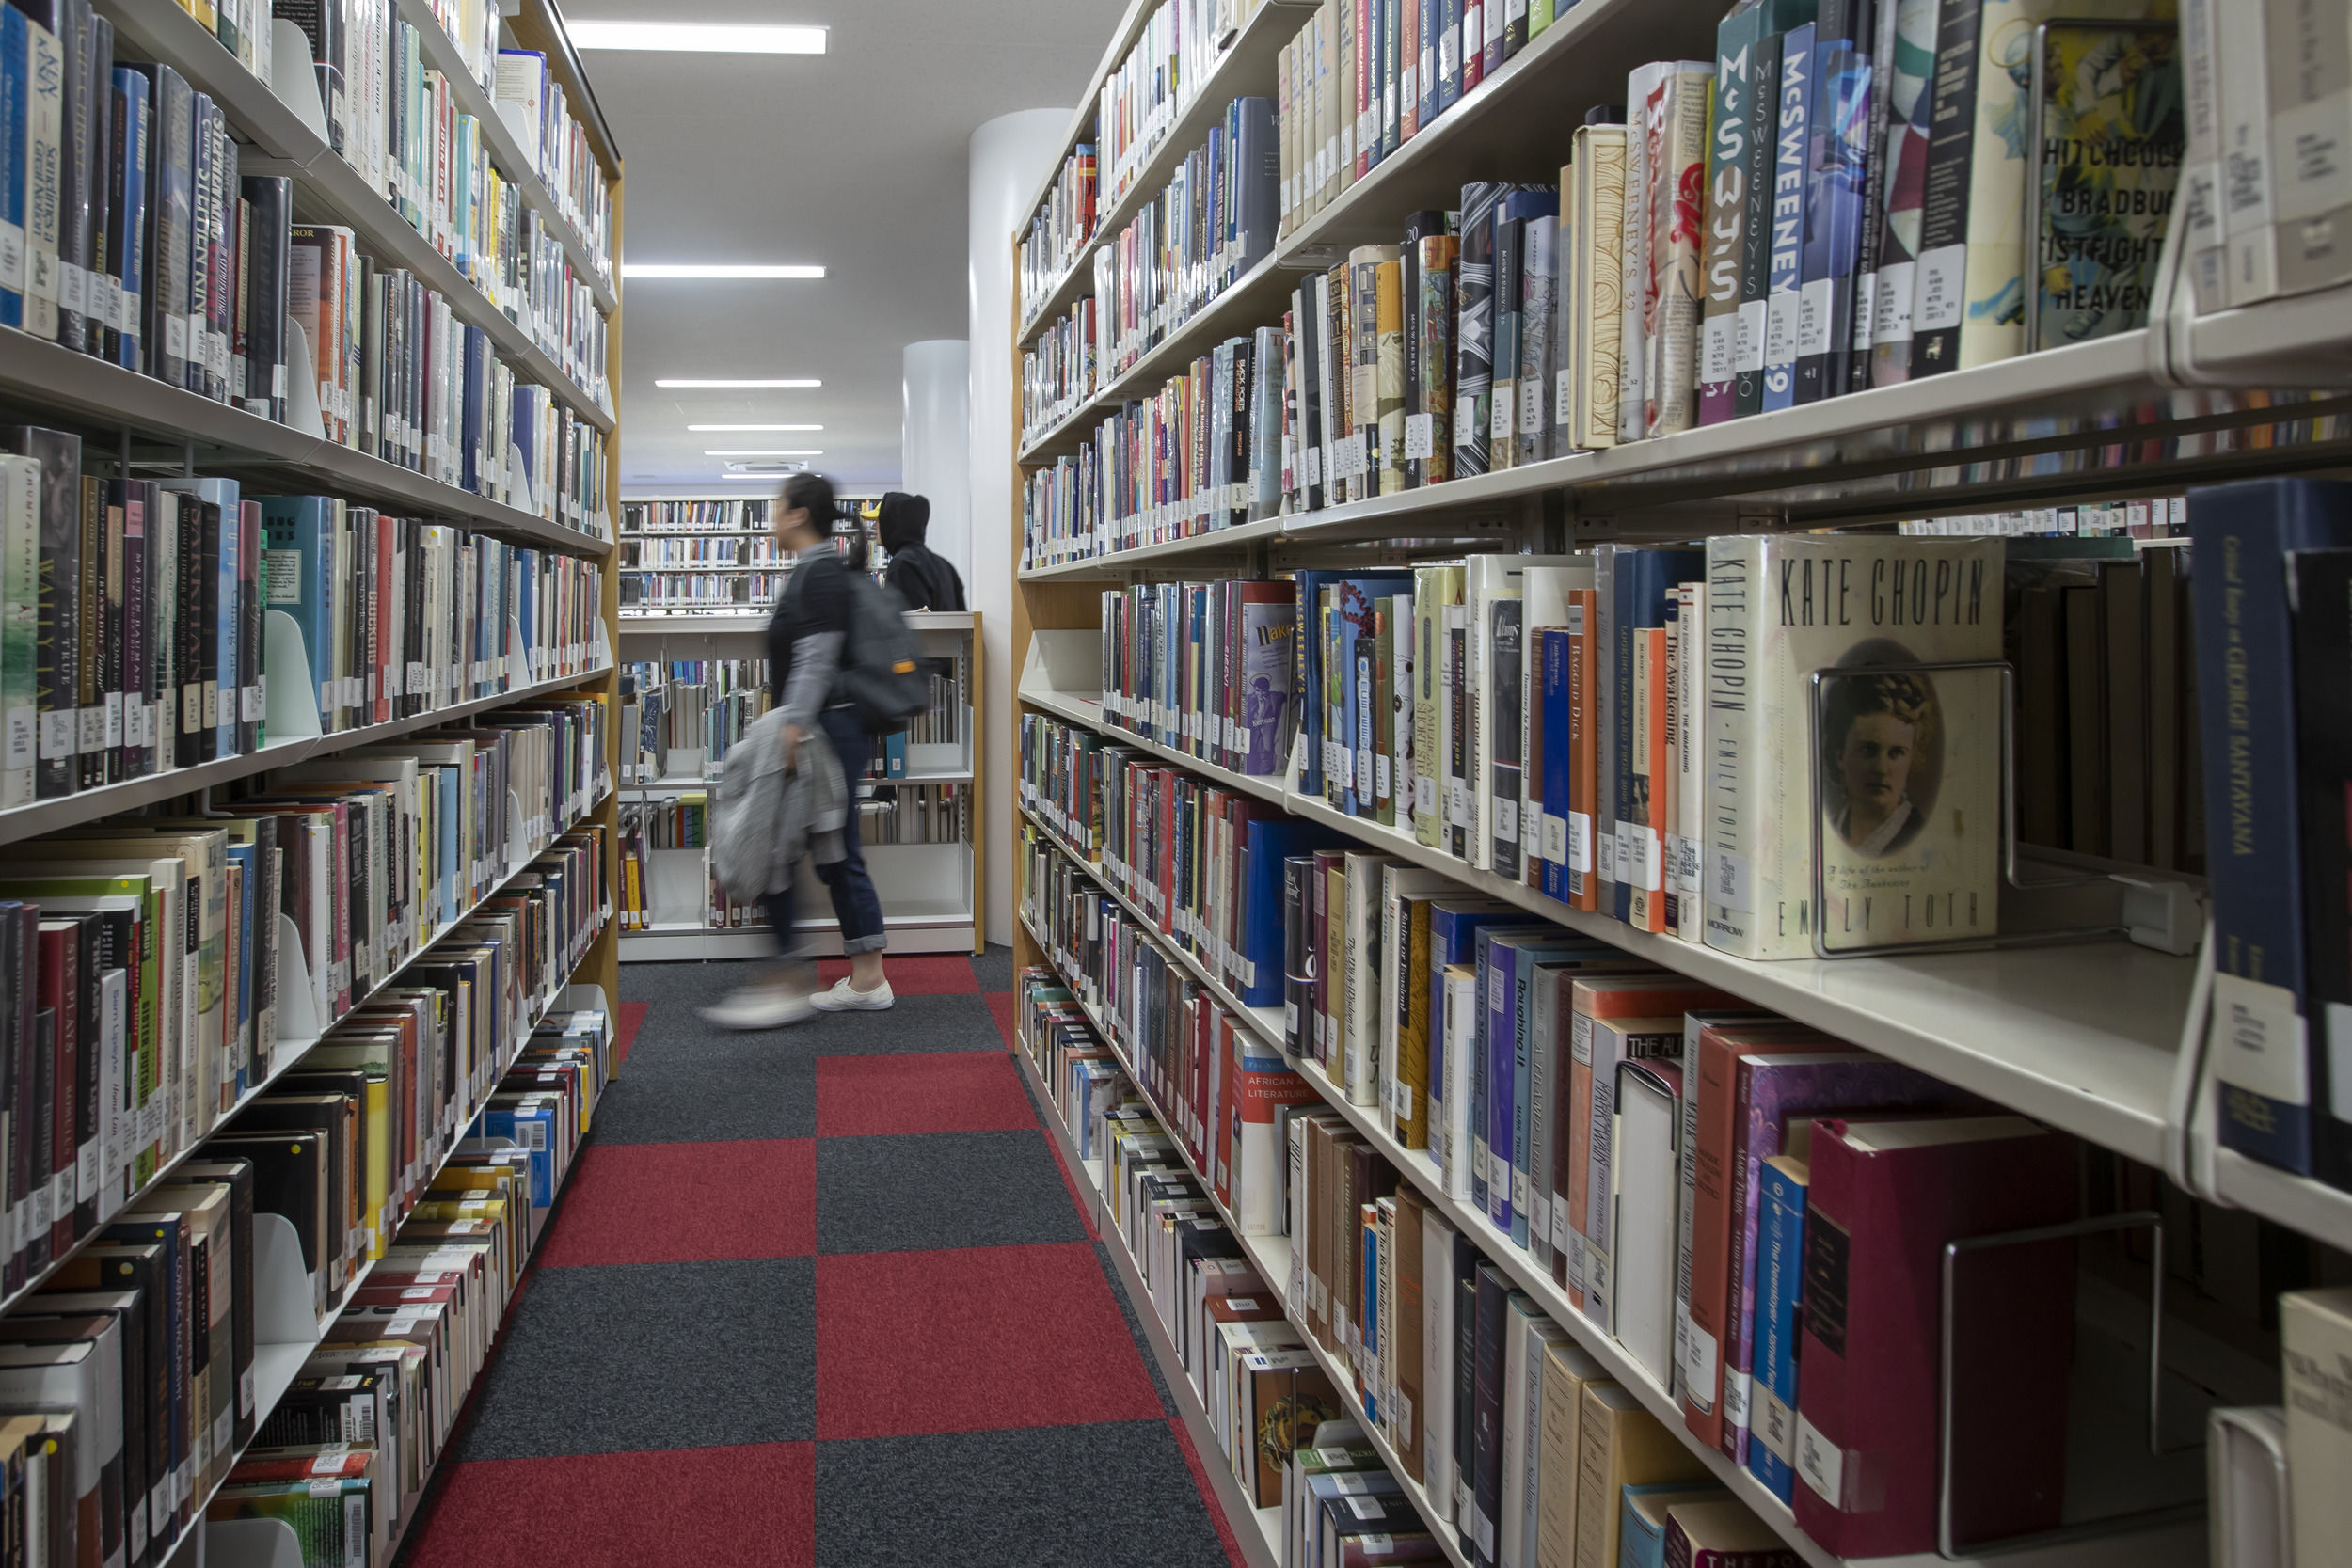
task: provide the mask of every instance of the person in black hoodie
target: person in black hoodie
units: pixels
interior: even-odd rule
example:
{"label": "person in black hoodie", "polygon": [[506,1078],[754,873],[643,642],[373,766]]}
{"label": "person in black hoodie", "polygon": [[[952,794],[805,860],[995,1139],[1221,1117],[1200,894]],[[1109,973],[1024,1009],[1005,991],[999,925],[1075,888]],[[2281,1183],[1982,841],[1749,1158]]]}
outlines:
{"label": "person in black hoodie", "polygon": [[951,563],[928,548],[925,543],[930,506],[926,497],[892,491],[882,498],[878,527],[880,542],[889,557],[882,584],[898,593],[908,610],[964,611],[967,608],[961,579]]}

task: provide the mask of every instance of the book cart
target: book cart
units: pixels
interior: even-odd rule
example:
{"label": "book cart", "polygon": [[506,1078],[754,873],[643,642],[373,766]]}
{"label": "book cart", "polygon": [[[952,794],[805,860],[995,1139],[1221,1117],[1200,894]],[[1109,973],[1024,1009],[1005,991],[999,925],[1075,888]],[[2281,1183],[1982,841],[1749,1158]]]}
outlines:
{"label": "book cart", "polygon": [[[1376,850],[1887,1057],[2160,1171],[2195,1197],[2243,1208],[2338,1248],[2352,1247],[2352,1196],[2218,1148],[2205,1036],[2214,959],[2196,939],[2202,879],[2166,871],[2156,909],[2173,937],[2012,943],[1983,951],[1756,962],[1574,909],[1298,789],[1299,757],[1270,776],[1244,776],[1104,719],[1099,619],[1104,588],[1162,580],[1269,578],[1296,567],[1394,567],[1483,552],[1564,552],[1604,541],[1661,542],[2091,502],[2260,474],[2341,467],[2352,389],[2352,288],[2340,287],[2199,317],[2178,256],[2168,250],[2150,325],[2100,339],[1749,418],[1041,567],[1026,566],[1021,521],[1030,475],[1089,444],[1098,424],[1228,339],[1279,323],[1301,276],[1338,264],[1355,245],[1395,243],[1408,214],[1454,206],[1470,181],[1554,181],[1585,111],[1621,100],[1629,71],[1650,60],[1711,59],[1724,6],[1712,0],[1581,0],[1444,112],[1275,243],[1272,254],[1176,325],[1128,368],[1056,404],[1052,423],[1014,441],[1014,717],[1045,714],[1347,835],[1352,847]],[[1146,127],[1135,178],[1115,199],[1106,158],[1092,237],[1012,311],[1015,430],[1020,427],[1022,353],[1095,290],[1094,262],[1241,95],[1278,96],[1278,57],[1316,8],[1270,0],[1236,6],[1209,68]],[[1303,1078],[1411,1186],[1707,1464],[1706,1467],[1814,1568],[1838,1564],[1753,1475],[1687,1433],[1678,1396],[1576,1307],[1547,1268],[1447,1190],[1426,1151],[1403,1148],[1381,1107],[1355,1103],[1311,1061],[1291,1060]],[[1051,812],[1016,799],[1017,823],[1075,862],[1268,1056],[1283,1051],[1284,1009],[1246,1007],[1073,843]],[[2205,1560],[2204,1524],[2194,1509],[2007,1557],[2016,1562],[2191,1563]],[[1280,1561],[1280,1509],[1251,1510],[1216,1458],[1216,1435],[1158,1324],[1143,1315],[1249,1560]],[[1153,0],[1136,0],[1120,24],[1029,211],[1044,211],[1071,150],[1100,141],[1095,97],[1152,19]],[[1451,1522],[1368,1421],[1366,1431],[1456,1568],[1471,1564]],[[1081,989],[1020,894],[1014,958]],[[1243,1250],[1279,1296],[1293,1275],[1287,1235],[1242,1235]],[[2124,887],[2115,883],[2057,917],[2060,924],[2124,924]],[[2005,933],[2050,919],[2013,889],[2003,895]],[[2176,1451],[2174,1504],[2199,1491],[2202,1452]],[[1138,1085],[1146,1081],[1106,1018],[1095,1027]],[[2166,1323],[2164,1352],[2194,1359],[2196,1335]],[[1351,1376],[1308,1332],[1305,1339],[1340,1390]],[[1070,1165],[1097,1178],[1055,1117]],[[1145,1288],[1122,1247],[1110,1248],[1136,1293]],[[1028,213],[1011,239],[1017,289]]]}
{"label": "book cart", "polygon": [[[981,642],[978,612],[925,612],[910,616],[922,654],[955,671],[956,695],[935,714],[949,740],[910,743],[893,754],[890,777],[870,780],[866,797],[895,812],[898,792],[943,785],[963,792],[957,831],[947,842],[866,842],[863,849],[882,903],[892,952],[978,952],[983,941],[976,899],[981,879],[980,788],[977,773]],[[622,961],[767,958],[773,951],[762,917],[749,908],[733,914],[716,906],[707,846],[681,847],[648,847],[632,855],[644,918],[619,935]],[[771,603],[743,603],[622,610],[618,622],[623,663],[764,659]],[[620,782],[625,808],[682,797],[702,805],[713,799],[724,768],[707,745],[684,749],[649,744],[638,766],[641,776]],[[625,501],[622,541],[672,538],[766,541],[768,529],[736,501],[717,520],[731,526],[676,531],[644,527],[644,499]],[[813,878],[803,913],[819,952],[839,953],[838,927]],[[711,574],[723,581],[729,573],[788,570],[773,567],[721,566]],[[872,502],[859,502],[869,533]]]}
{"label": "book cart", "polygon": [[[509,626],[506,656],[485,662],[481,680],[501,689],[409,717],[323,733],[310,650],[291,615],[267,611],[262,664],[267,741],[258,749],[0,810],[0,846],[151,808],[200,810],[215,786],[424,732],[535,696],[591,692],[618,713],[613,645],[619,597],[612,518],[580,509],[567,520],[504,504],[338,443],[327,435],[300,325],[289,320],[283,366],[288,414],[284,423],[14,330],[0,328],[0,414],[81,436],[84,473],[151,480],[223,474],[254,490],[308,490],[600,565],[602,595],[593,644],[529,656],[519,628]],[[485,331],[494,355],[606,437],[601,493],[618,494],[618,420],[608,403],[590,395],[329,145],[317,70],[301,27],[280,16],[256,41],[271,66],[266,84],[175,0],[95,0],[114,30],[116,61],[160,61],[222,109],[245,174],[290,177],[297,221],[342,225],[381,267],[405,269],[441,296],[458,322]],[[417,29],[425,67],[439,72],[459,112],[474,117],[488,160],[551,232],[606,323],[605,385],[620,386],[621,158],[550,0],[525,0],[503,10],[500,46],[544,53],[550,79],[561,85],[611,197],[612,254],[606,258],[570,219],[428,0],[400,0],[386,10]],[[603,910],[564,953],[570,977],[519,1000],[517,1052],[550,1013],[579,1009],[616,1016],[618,950],[610,896],[617,866],[616,756],[608,744],[601,778],[532,814],[509,792],[507,841],[517,853],[487,875],[485,895],[382,974],[356,1008],[427,960],[438,940],[527,876],[536,856],[567,830],[595,822],[604,828]],[[373,1267],[362,1259],[338,1292],[306,1271],[294,1227],[273,1212],[254,1215],[252,1408],[256,1426],[267,1418]],[[220,1130],[293,1070],[338,1021],[318,1015],[296,931],[282,912],[276,1042],[258,1042],[250,1086],[214,1123]],[[207,1523],[208,1491],[199,1486],[177,1537],[151,1547],[156,1562],[260,1567],[302,1560],[294,1530],[278,1519]],[[106,1231],[101,1226],[31,1275],[0,1310],[44,1310],[31,1291]],[[158,1165],[127,1203],[166,1183],[206,1147],[201,1136]],[[516,1145],[452,1135],[444,1158]],[[419,1512],[412,1508],[384,1548],[389,1562]],[[430,1187],[438,1171],[417,1171],[415,1190]],[[470,1125],[482,1102],[473,1097],[461,1107]],[[492,1088],[512,1059],[490,1064]]]}

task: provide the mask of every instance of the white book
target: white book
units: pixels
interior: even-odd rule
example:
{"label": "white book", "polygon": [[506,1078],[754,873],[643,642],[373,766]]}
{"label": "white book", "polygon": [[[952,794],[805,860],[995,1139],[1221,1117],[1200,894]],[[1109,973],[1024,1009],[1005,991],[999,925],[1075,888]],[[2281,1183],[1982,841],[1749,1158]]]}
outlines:
{"label": "white book", "polygon": [[2181,62],[2186,142],[2179,186],[2183,266],[2192,287],[2196,312],[2203,316],[2226,307],[2226,262],[2222,198],[2222,153],[2217,28],[2218,0],[2180,0]]}
{"label": "white book", "polygon": [[2275,261],[2280,293],[2300,293],[2352,278],[2352,7],[2298,0],[2266,0],[2271,157],[2274,189]]}
{"label": "white book", "polygon": [[1473,1064],[1481,997],[1474,970],[1464,964],[1444,971],[1444,1091],[1430,1135],[1441,1149],[1441,1164],[1446,1196],[1467,1203],[1471,1196],[1472,1103]]}
{"label": "white book", "polygon": [[1663,1386],[1670,1385],[1674,1370],[1677,1176],[1675,1140],[1679,1101],[1665,1078],[1640,1062],[1626,1062],[1619,1069],[1612,1164],[1615,1226],[1611,1239],[1612,1318],[1618,1343]]}
{"label": "white book", "polygon": [[2270,84],[2266,55],[2269,22],[2267,5],[2233,6],[2226,24],[2217,16],[2214,23],[2217,46],[2222,217],[2227,261],[2226,305],[2238,309],[2273,296],[2279,288],[2271,144]]}
{"label": "white book", "polygon": [[1528,1482],[1530,1434],[1540,1437],[1540,1425],[1532,1417],[1525,1392],[1532,1376],[1540,1388],[1541,1346],[1537,1344],[1531,1367],[1531,1331],[1542,1313],[1530,1299],[1515,1291],[1506,1299],[1503,1326],[1503,1373],[1501,1403],[1502,1432],[1501,1476],[1493,1557],[1500,1568],[1529,1568],[1523,1503]]}
{"label": "white book", "polygon": [[2352,1471],[2352,1427],[2344,1422],[2344,1367],[2352,1357],[2352,1289],[2340,1288],[2293,1292],[2281,1298],[2280,1315],[2285,1378],[2284,1395],[2287,1459],[2293,1480],[2294,1562],[2301,1566],[2340,1561],[2345,1542],[2352,1539],[2352,1491],[2339,1482]]}
{"label": "white book", "polygon": [[1422,1227],[1423,1262],[1422,1380],[1422,1485],[1441,1525],[1451,1520],[1454,1487],[1456,1322],[1458,1293],[1454,1273],[1455,1230],[1434,1211],[1424,1212]]}

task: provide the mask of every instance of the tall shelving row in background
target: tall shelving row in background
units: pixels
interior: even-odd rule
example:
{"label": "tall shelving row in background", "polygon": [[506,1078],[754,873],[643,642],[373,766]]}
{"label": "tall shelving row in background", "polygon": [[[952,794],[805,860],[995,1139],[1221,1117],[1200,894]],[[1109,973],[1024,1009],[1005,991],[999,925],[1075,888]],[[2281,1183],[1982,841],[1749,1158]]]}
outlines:
{"label": "tall shelving row in background", "polygon": [[[768,498],[630,499],[625,501],[620,539],[624,605],[620,620],[624,667],[622,955],[630,961],[769,957],[772,948],[760,910],[730,901],[713,879],[708,858],[708,819],[730,744],[768,708],[766,626],[792,563],[768,535]],[[909,617],[922,653],[931,663],[933,705],[901,733],[878,738],[872,776],[860,789],[861,835],[894,952],[978,951],[984,941],[977,902],[981,880],[978,614],[924,611]],[[854,527],[878,575],[888,560],[877,542],[878,498],[842,497],[835,541]],[[810,878],[802,912],[822,949],[838,950],[834,921]]]}
{"label": "tall shelving row in background", "polygon": [[0,25],[0,73],[56,83],[54,156],[0,165],[29,218],[0,290],[0,449],[8,555],[0,673],[12,740],[0,784],[0,1021],[6,1253],[0,1257],[0,1447],[9,1477],[51,1477],[50,1508],[8,1507],[26,1560],[263,1564],[323,1550],[345,1564],[387,1565],[399,1550],[617,1065],[617,479],[622,162],[553,6],[350,0],[273,18],[268,0],[39,0]]}
{"label": "tall shelving row in background", "polygon": [[[1218,1151],[1221,1074],[1361,1146],[1423,1224],[1448,1223],[1528,1319],[1659,1422],[1658,1481],[1726,1485],[1770,1541],[1820,1568],[1844,1560],[1690,1417],[1684,1325],[1661,1361],[1460,1195],[1401,1122],[1392,1039],[1301,1039],[1297,991],[1241,999],[1240,966],[1333,966],[1389,1006],[1382,867],[1723,996],[2056,1130],[2165,1227],[2162,1375],[2149,1370],[2147,1279],[2086,1287],[2077,1341],[2164,1388],[2166,1456],[2125,1483],[2136,1405],[2077,1394],[2022,1418],[2072,1426],[2064,1536],[2028,1542],[2025,1561],[2193,1560],[2206,1544],[2191,1505],[2203,1407],[2279,1401],[2278,1290],[2346,1279],[2352,1197],[2220,1140],[2213,974],[2202,791],[2220,787],[2196,723],[2215,683],[2200,663],[2198,486],[2343,467],[2352,447],[2352,283],[2307,230],[2256,225],[2210,182],[2228,97],[2210,69],[2243,47],[2218,7],[2033,32],[2058,12],[2015,0],[1828,6],[1582,0],[1575,6],[1138,0],[1125,15],[1013,245],[1015,692],[1023,731],[1025,1053],[1139,1260],[1177,1270],[1161,1348],[1204,1436],[1230,1428],[1234,1339],[1209,1258],[1238,1259],[1234,1291],[1274,1304],[1346,1412],[1404,1485],[1393,1494],[1449,1562],[1498,1561],[1489,1506],[1436,1479],[1364,1323],[1337,1322],[1295,1259],[1297,1168],[1246,1202]],[[1968,655],[2015,671],[2013,735],[1993,723],[1971,819],[2018,835],[2017,887],[1979,839],[2003,941],[1957,951],[1813,953],[1811,915],[1783,958],[1564,892],[1617,883],[1619,829],[1535,775],[1568,725],[1608,758],[1635,673],[1589,701],[1546,686],[1538,629],[1568,640],[1572,616],[1612,624],[1613,570],[1658,570],[1692,616],[1729,603],[1729,564],[1835,557],[1883,571],[1903,546],[1975,535],[2009,634]],[[1688,785],[1635,765],[1625,873],[1709,912],[1751,870],[1708,855],[1702,818],[1647,815],[1707,794],[1758,737],[1715,746],[1692,716],[1730,710],[1671,617],[1645,619],[1643,713]],[[1975,96],[1977,185],[1945,168],[1936,223],[1963,225],[1966,261],[1883,214],[1940,103],[1963,86]],[[1886,1448],[1937,1453],[1933,1381],[1873,1439],[1813,1437],[1796,1481],[1851,1524]],[[1343,953],[1284,921],[1282,868],[1248,860],[1260,822],[1276,859],[1346,849],[1371,869]],[[1477,666],[1450,774],[1427,769],[1402,649],[1429,617]],[[2052,113],[2093,114],[2135,151],[2106,166],[1996,167],[2042,47]],[[2010,205],[2045,174],[2070,214],[2134,214],[2114,247],[2028,248]],[[1529,613],[1502,689],[1480,615],[1544,569],[1595,590],[1601,598]],[[1795,190],[1803,234],[1832,212],[1867,248],[1774,260],[1772,193]],[[1788,116],[1810,111],[1852,141],[1832,208]],[[1152,1255],[1155,1202],[1238,1238]],[[1280,1521],[1230,1508],[1252,1560],[1284,1560]],[[2278,1441],[2259,1416],[2216,1430],[2229,1466]],[[1511,1474],[1551,1509],[1549,1427]],[[1792,826],[1805,839],[1813,775],[1791,741]],[[1513,586],[1483,596],[1427,575],[1444,562]],[[2113,48],[2116,74],[2069,74],[2063,51]],[[1996,286],[2006,243],[2013,309],[1950,310]],[[1949,83],[1917,70],[1943,37],[1967,59]],[[2213,1499],[2226,1553],[2254,1493]],[[2222,1246],[2297,1263],[2213,1272]],[[1950,1544],[1963,1560],[1999,1550],[1997,1528]],[[1273,670],[1274,706],[1250,703],[1243,680]],[[1796,71],[1757,73],[1803,31]],[[1370,1052],[1373,1093],[1335,1073]],[[1392,1307],[1391,1278],[1347,1282]],[[2325,1518],[2326,1481],[2296,1502]]]}

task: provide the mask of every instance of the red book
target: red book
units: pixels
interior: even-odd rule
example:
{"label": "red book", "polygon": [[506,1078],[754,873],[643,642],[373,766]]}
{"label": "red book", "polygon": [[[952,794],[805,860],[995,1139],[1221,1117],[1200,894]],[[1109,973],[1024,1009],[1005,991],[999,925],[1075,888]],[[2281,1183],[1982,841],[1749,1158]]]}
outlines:
{"label": "red book", "polygon": [[48,1213],[49,1251],[36,1254],[31,1263],[37,1268],[70,1248],[73,1241],[73,1180],[76,1148],[76,1089],[79,1082],[78,1045],[83,1023],[81,1013],[82,920],[69,917],[41,920],[39,928],[40,950],[36,1006],[54,1014],[53,1044],[45,1085],[49,1093],[50,1155],[46,1169],[35,1168],[35,1182],[48,1181],[46,1205],[33,1213]]}
{"label": "red book", "polygon": [[[1816,1126],[1806,1228],[1795,1520],[1828,1553],[1855,1558],[1933,1550],[1937,1536],[1942,1256],[1947,1242],[2060,1223],[2075,1218],[2074,1143],[2020,1116],[1831,1121]],[[1966,1395],[1954,1411],[1954,1528],[1962,1548],[2059,1524],[2066,1428],[2062,1402],[2072,1357],[2075,1249],[2071,1240],[1963,1256],[1955,1302],[1957,1386]]]}
{"label": "red book", "polygon": [[1734,1081],[1738,1057],[1744,1053],[1789,1053],[1820,1049],[1835,1043],[1786,1023],[1752,1020],[1736,1026],[1707,1024],[1701,1029],[1696,1081],[1686,1085],[1686,1094],[1695,1096],[1692,1194],[1687,1342],[1683,1354],[1683,1403],[1686,1425],[1705,1445],[1719,1446],[1723,1423],[1723,1372],[1726,1341],[1733,1160],[1738,1120]]}

